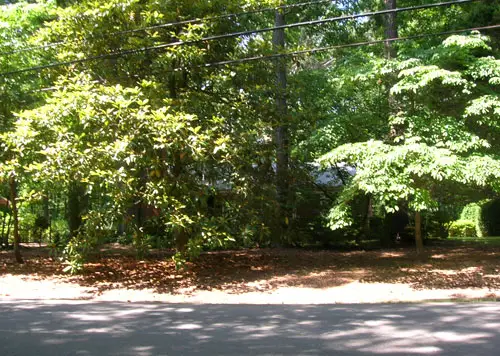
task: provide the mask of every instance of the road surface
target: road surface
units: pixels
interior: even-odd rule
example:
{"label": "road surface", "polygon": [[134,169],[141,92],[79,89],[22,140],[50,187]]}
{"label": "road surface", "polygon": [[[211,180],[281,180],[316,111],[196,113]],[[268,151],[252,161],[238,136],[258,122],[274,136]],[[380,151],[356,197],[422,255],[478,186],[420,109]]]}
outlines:
{"label": "road surface", "polygon": [[442,303],[426,304],[342,305],[198,305],[188,304],[178,305],[155,303],[71,302],[55,302],[0,300],[0,355],[34,355],[38,356],[77,355],[323,355],[495,355],[500,355],[500,303],[460,304]]}

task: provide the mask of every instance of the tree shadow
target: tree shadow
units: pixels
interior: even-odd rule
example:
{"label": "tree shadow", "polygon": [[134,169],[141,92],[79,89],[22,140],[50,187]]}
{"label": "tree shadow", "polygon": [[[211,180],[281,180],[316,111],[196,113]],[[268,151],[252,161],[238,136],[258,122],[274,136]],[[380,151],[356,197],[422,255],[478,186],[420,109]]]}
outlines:
{"label": "tree shadow", "polygon": [[416,355],[433,353],[441,355],[495,355],[500,345],[500,304],[494,304],[348,305],[287,305],[180,305],[153,303],[68,303],[46,304],[29,301],[0,302],[0,355],[22,354],[53,355],[169,355],[173,354],[192,355],[323,355],[327,354],[344,355]]}
{"label": "tree shadow", "polygon": [[78,276],[68,276],[62,272],[63,266],[56,260],[49,258],[47,250],[31,248],[25,266],[16,265],[9,254],[0,253],[0,275],[7,274],[21,275],[31,279],[58,278],[94,289],[98,293],[119,288],[138,290],[149,289],[157,293],[188,294],[198,291],[218,289],[230,293],[238,293],[271,291],[283,286],[292,286],[322,289],[341,286],[354,281],[409,284],[416,289],[442,289],[481,288],[500,289],[499,263],[500,259],[500,247],[468,246],[448,247],[436,246],[427,248],[425,255],[417,255],[413,250],[404,248],[387,250],[342,252],[295,249],[263,249],[204,253],[197,260],[188,263],[184,271],[176,271],[174,262],[166,254],[157,253],[139,261],[130,254],[106,250],[86,265],[85,272]]}

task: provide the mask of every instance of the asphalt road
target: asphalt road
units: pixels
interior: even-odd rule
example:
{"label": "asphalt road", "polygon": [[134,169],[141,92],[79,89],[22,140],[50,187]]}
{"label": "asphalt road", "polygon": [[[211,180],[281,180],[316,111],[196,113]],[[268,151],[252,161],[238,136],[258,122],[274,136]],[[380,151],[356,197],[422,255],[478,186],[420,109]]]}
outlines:
{"label": "asphalt road", "polygon": [[72,355],[371,355],[500,355],[500,303],[462,304],[324,305],[178,305],[155,303],[70,302],[0,301],[0,355],[33,355],[37,356]]}

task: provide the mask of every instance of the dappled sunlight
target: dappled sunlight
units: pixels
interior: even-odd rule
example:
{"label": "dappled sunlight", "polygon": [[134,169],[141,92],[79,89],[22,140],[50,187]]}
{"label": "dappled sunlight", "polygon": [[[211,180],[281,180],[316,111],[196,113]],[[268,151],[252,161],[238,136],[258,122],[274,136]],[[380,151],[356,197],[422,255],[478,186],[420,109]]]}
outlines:
{"label": "dappled sunlight", "polygon": [[323,250],[279,249],[257,249],[203,253],[195,262],[188,262],[185,270],[177,271],[172,260],[159,253],[155,253],[141,261],[126,253],[108,248],[86,265],[86,270],[82,275],[72,276],[62,273],[63,266],[49,257],[46,249],[30,247],[25,266],[14,265],[11,255],[0,254],[0,296],[28,295],[52,298],[119,300],[169,300],[175,302],[188,301],[215,303],[221,302],[270,303],[283,301],[289,303],[311,302],[315,303],[346,302],[393,301],[404,301],[457,298],[496,298],[500,287],[499,263],[500,247],[467,246],[449,247],[426,247],[426,254],[418,257],[412,249],[343,252]]}
{"label": "dappled sunlight", "polygon": [[134,354],[138,356],[146,356],[151,355],[154,350],[154,347],[150,346],[136,346],[138,347],[134,347],[133,350]]}
{"label": "dappled sunlight", "polygon": [[181,330],[193,330],[202,329],[202,326],[197,324],[188,323],[184,323],[182,324],[173,326],[172,328],[174,329]]}
{"label": "dappled sunlight", "polygon": [[433,335],[436,338],[444,341],[451,342],[461,342],[465,341],[470,342],[474,341],[475,339],[479,339],[491,337],[493,336],[492,334],[484,333],[473,333],[466,335],[462,335],[455,332],[447,331],[449,332],[438,332]]}
{"label": "dappled sunlight", "polygon": [[109,317],[104,315],[86,314],[73,314],[73,313],[68,316],[68,317],[83,321],[108,321],[109,319]]}
{"label": "dappled sunlight", "polygon": [[272,278],[267,281],[263,281],[260,283],[268,283],[273,286],[277,287],[284,286],[302,287],[309,288],[317,288],[321,289],[341,286],[352,282],[358,280],[366,274],[366,271],[362,270],[347,271],[325,270],[327,271],[315,272],[301,275],[293,274]]}
{"label": "dappled sunlight", "polygon": [[400,251],[396,252],[381,252],[380,255],[381,258],[389,258],[400,257],[404,257],[405,255],[405,253]]}
{"label": "dappled sunlight", "polygon": [[[21,338],[33,349],[42,352],[49,350],[54,354],[60,354],[62,350],[73,350],[72,354],[109,354],[110,350],[119,355],[196,354],[217,354],[222,344],[225,354],[263,355],[272,353],[321,355],[348,352],[353,355],[386,354],[408,354],[421,355],[440,353],[453,355],[455,350],[460,349],[463,354],[476,354],[490,350],[500,339],[500,304],[455,304],[451,303],[372,305],[315,306],[311,305],[284,306],[280,305],[183,305],[152,303],[62,303],[55,305],[25,301],[0,303],[0,312],[4,320],[28,330],[30,337],[13,329],[4,329],[7,343],[16,343]],[[29,314],[19,305],[30,304]],[[47,312],[52,316],[46,319]]]}

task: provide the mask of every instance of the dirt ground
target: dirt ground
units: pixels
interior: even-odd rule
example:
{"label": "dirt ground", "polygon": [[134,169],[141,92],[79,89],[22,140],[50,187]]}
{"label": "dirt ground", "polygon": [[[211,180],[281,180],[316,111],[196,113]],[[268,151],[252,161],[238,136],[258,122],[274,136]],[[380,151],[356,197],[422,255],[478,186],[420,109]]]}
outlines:
{"label": "dirt ground", "polygon": [[69,276],[62,271],[64,267],[57,259],[50,258],[47,249],[31,246],[22,250],[27,263],[16,266],[11,252],[0,251],[0,299],[18,298],[27,299],[81,299],[127,301],[160,301],[169,302],[274,304],[367,303],[437,300],[500,299],[500,246],[478,246],[428,247],[423,256],[417,256],[412,249],[343,252],[290,249],[266,249],[205,253],[196,261],[188,264],[185,271],[177,271],[168,254],[157,253],[143,260],[136,260],[129,251],[113,246],[85,266],[83,275]]}

